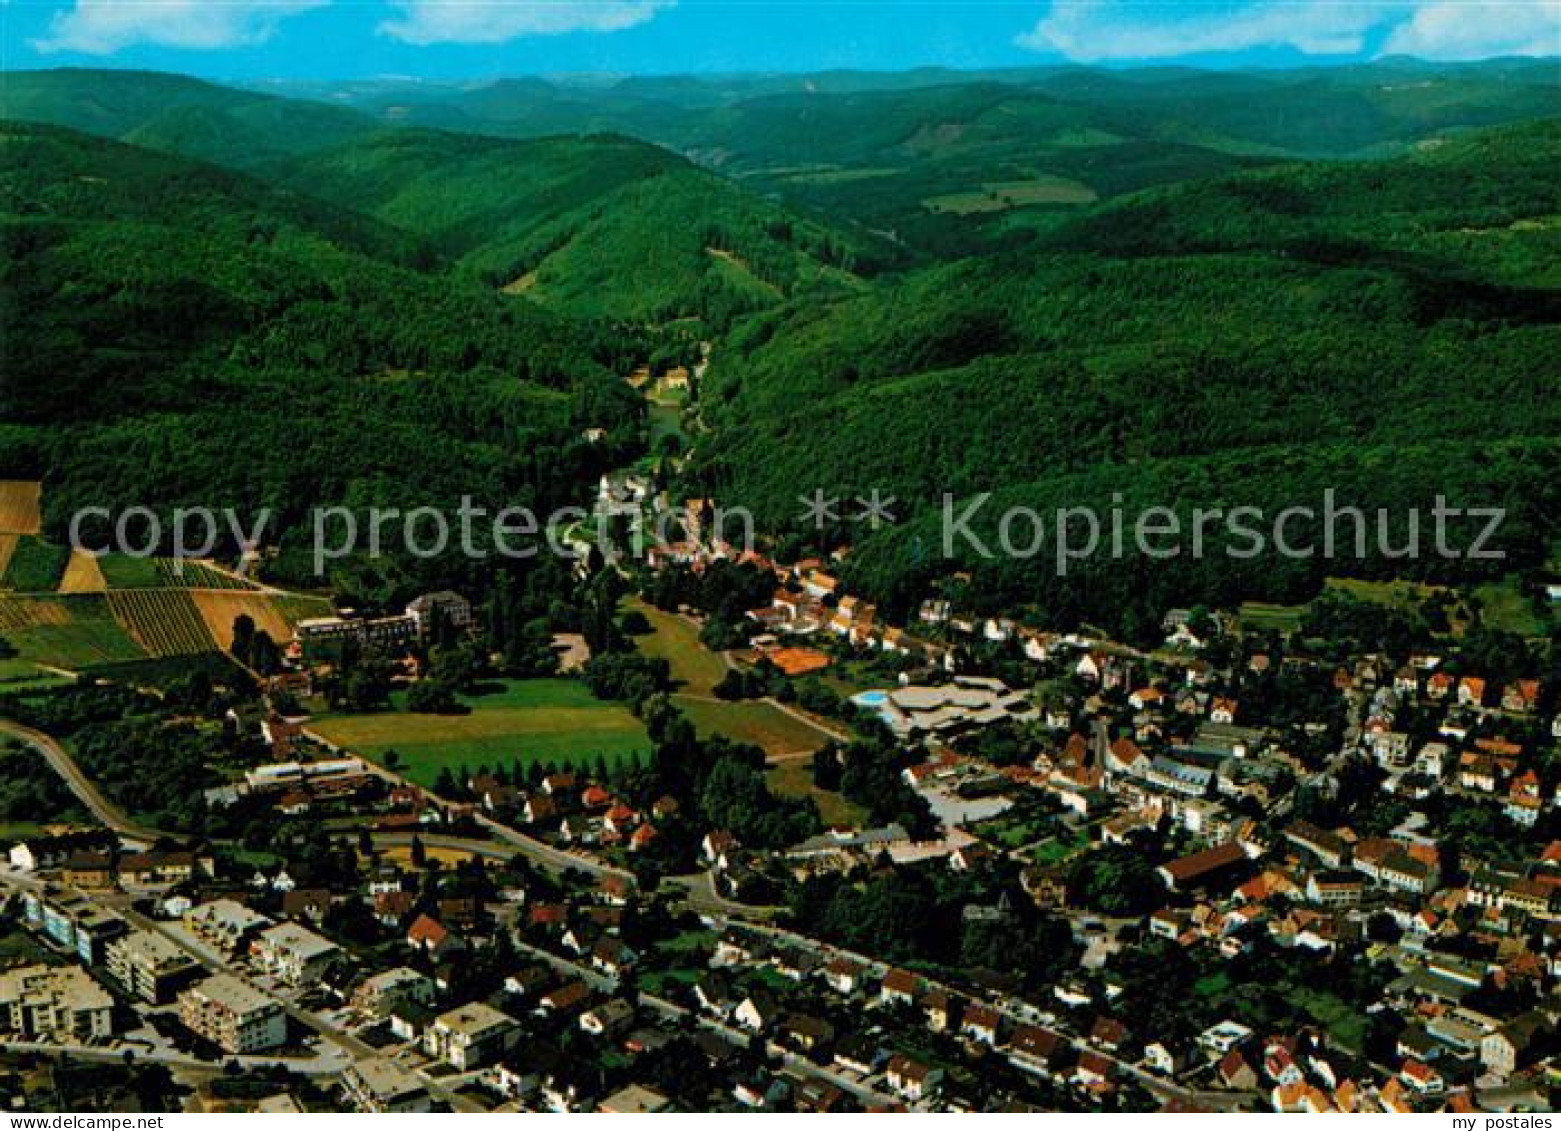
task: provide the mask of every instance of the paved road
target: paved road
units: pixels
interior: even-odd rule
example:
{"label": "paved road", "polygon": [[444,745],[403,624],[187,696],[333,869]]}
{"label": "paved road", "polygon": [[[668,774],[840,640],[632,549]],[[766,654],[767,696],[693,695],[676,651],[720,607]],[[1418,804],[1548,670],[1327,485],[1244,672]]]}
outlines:
{"label": "paved road", "polygon": [[9,720],[0,719],[0,735],[10,735],[36,750],[65,782],[71,790],[96,819],[113,831],[127,838],[149,843],[162,837],[175,835],[137,823],[104,795],[78,765],[64,746],[51,736]]}
{"label": "paved road", "polygon": [[[598,877],[614,875],[633,881],[632,873],[608,864],[592,856],[559,849],[479,813],[475,819],[510,850],[501,854],[493,851],[484,851],[481,855],[506,859],[518,853],[553,871],[577,870]],[[359,758],[378,776],[395,787],[404,787],[417,790],[434,802],[446,808],[456,808],[456,803],[440,797],[428,789],[346,747],[339,746],[305,727],[304,734],[328,749]],[[471,841],[464,844],[446,845],[457,849],[487,842]],[[433,846],[434,840],[428,835],[419,834],[426,845]]]}

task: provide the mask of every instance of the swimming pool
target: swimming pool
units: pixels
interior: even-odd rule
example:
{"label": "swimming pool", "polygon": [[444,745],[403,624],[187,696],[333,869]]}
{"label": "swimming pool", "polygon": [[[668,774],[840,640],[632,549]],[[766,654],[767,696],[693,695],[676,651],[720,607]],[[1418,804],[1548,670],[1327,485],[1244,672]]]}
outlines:
{"label": "swimming pool", "polygon": [[875,709],[880,708],[888,702],[889,692],[881,690],[871,690],[860,693],[852,698],[852,702],[861,706]]}

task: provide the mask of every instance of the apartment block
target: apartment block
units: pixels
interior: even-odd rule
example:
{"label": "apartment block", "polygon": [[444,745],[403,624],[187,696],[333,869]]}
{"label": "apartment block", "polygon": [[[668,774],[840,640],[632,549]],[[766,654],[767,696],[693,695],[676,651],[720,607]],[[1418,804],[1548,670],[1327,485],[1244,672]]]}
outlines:
{"label": "apartment block", "polygon": [[0,1015],[10,1032],[23,1039],[47,1038],[63,1042],[85,1042],[107,1038],[112,1035],[113,999],[86,971],[78,967],[51,967],[38,965],[12,970],[0,976]]}
{"label": "apartment block", "polygon": [[259,1053],[278,1047],[286,1043],[286,1017],[281,1005],[237,978],[229,975],[218,975],[205,980],[181,993],[178,999],[180,1020],[189,1029],[231,1054]]}
{"label": "apartment block", "polygon": [[138,930],[109,944],[107,951],[107,969],[125,991],[150,1003],[159,1004],[171,1000],[174,994],[194,977],[199,968],[197,961],[164,936],[151,931]]}

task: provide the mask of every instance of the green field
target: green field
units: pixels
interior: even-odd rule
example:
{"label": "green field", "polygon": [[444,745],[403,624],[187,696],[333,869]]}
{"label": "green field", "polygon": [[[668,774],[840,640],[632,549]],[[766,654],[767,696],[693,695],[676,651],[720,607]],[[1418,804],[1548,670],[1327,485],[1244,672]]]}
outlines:
{"label": "green field", "polygon": [[681,692],[697,695],[708,695],[727,670],[724,660],[700,643],[698,629],[681,618],[639,601],[630,601],[627,606],[644,614],[654,629],[651,634],[636,638],[636,646],[642,654],[667,660],[671,667],[672,677]]}
{"label": "green field", "polygon": [[1096,202],[1097,194],[1085,184],[1064,177],[1044,176],[1030,180],[986,183],[976,190],[931,197],[923,202],[930,211],[963,215],[1005,211],[1009,209],[1040,205],[1081,205]]}
{"label": "green field", "polygon": [[99,558],[99,565],[107,585],[112,589],[133,588],[162,588],[166,583],[155,559],[151,558],[138,558],[111,552]]}
{"label": "green field", "polygon": [[740,742],[761,746],[771,758],[815,750],[830,739],[830,735],[768,702],[755,700],[723,701],[714,698],[711,691],[728,670],[724,659],[700,643],[698,630],[681,618],[635,600],[628,606],[642,612],[652,625],[653,633],[636,638],[636,645],[643,654],[668,660],[677,689],[672,699],[703,738],[718,734]]}
{"label": "green field", "polygon": [[674,701],[702,737],[720,734],[737,741],[759,746],[772,758],[812,752],[830,740],[830,735],[764,701],[743,701],[729,702],[674,696]]}
{"label": "green field", "polygon": [[1257,602],[1247,602],[1240,605],[1239,616],[1242,629],[1249,632],[1273,631],[1287,633],[1299,631],[1305,612],[1305,606],[1291,606]]}
{"label": "green field", "polygon": [[75,670],[96,665],[145,658],[145,653],[114,619],[107,601],[101,594],[39,597],[0,597],[0,633],[16,650],[21,659],[44,665]]}
{"label": "green field", "polygon": [[472,709],[469,714],[445,716],[406,713],[402,697],[396,697],[396,711],[376,714],[322,716],[309,727],[331,743],[377,759],[393,748],[400,757],[400,770],[417,783],[431,787],[443,767],[455,769],[540,762],[590,765],[601,755],[610,765],[650,749],[650,742],[640,722],[621,705],[596,700],[583,685],[564,679],[502,681],[502,690],[464,700]]}
{"label": "green field", "polygon": [[791,798],[807,797],[812,799],[825,825],[862,827],[868,819],[867,812],[837,792],[818,789],[813,782],[811,759],[794,759],[771,766],[765,776],[770,789],[779,796]]}
{"label": "green field", "polygon": [[1550,621],[1538,615],[1530,598],[1521,591],[1513,579],[1501,582],[1482,585],[1474,590],[1474,596],[1479,600],[1484,623],[1491,628],[1512,632],[1527,637],[1541,637],[1550,632]]}

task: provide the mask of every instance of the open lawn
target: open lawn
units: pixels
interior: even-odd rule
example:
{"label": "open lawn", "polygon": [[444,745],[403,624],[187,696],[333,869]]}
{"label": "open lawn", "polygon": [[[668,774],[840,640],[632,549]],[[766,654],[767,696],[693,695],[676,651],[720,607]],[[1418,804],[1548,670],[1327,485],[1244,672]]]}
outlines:
{"label": "open lawn", "polygon": [[636,647],[645,655],[667,659],[677,688],[672,700],[704,738],[717,733],[736,741],[760,746],[773,759],[813,751],[831,739],[827,733],[765,701],[722,701],[713,698],[711,691],[728,670],[724,658],[701,644],[697,629],[683,619],[635,600],[627,606],[643,613],[652,625],[653,633],[635,638]]}
{"label": "open lawn", "polygon": [[708,695],[725,674],[727,667],[721,656],[709,650],[700,642],[698,630],[684,619],[639,601],[629,601],[627,607],[643,613],[654,630],[651,634],[635,638],[636,647],[643,655],[667,659],[678,691],[699,695]]}
{"label": "open lawn", "polygon": [[36,535],[41,530],[41,483],[34,481],[0,480],[0,533]]}
{"label": "open lawn", "polygon": [[463,699],[472,709],[469,714],[444,716],[406,713],[403,698],[398,696],[395,711],[366,715],[321,716],[309,727],[332,744],[378,759],[391,749],[399,754],[401,771],[418,783],[431,787],[443,766],[454,769],[542,762],[589,765],[599,756],[612,764],[651,749],[642,724],[623,706],[595,699],[584,686],[568,679],[502,681],[494,693]]}
{"label": "open lawn", "polygon": [[672,699],[703,738],[718,733],[733,740],[761,747],[771,759],[810,753],[832,740],[830,735],[765,701],[740,701],[730,702],[693,698],[679,694]]}
{"label": "open lawn", "polygon": [[1290,606],[1256,602],[1247,602],[1240,605],[1239,616],[1242,629],[1248,632],[1260,632],[1273,631],[1283,633],[1291,633],[1299,631],[1306,610],[1304,606]]}

